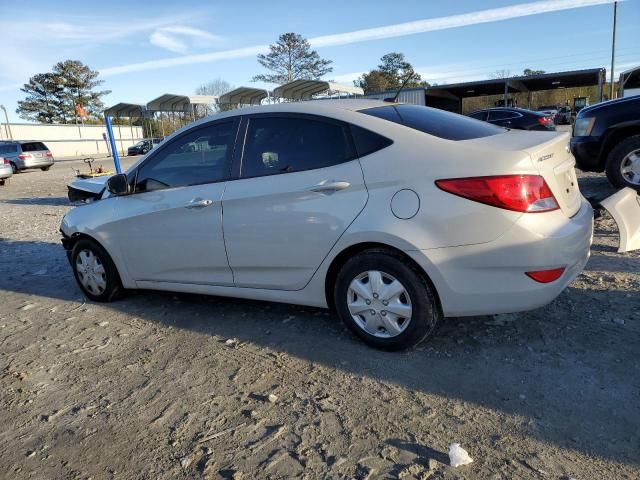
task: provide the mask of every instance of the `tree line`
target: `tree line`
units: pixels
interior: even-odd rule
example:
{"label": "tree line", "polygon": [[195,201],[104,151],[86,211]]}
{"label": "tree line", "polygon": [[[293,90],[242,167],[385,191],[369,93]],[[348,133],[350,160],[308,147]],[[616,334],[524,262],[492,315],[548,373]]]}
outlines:
{"label": "tree line", "polygon": [[[21,89],[27,96],[18,102],[17,112],[23,119],[44,123],[78,123],[78,120],[101,121],[104,108],[103,97],[112,91],[98,89],[105,81],[98,79],[99,73],[77,60],[67,60],[55,64],[50,72],[35,74]],[[333,61],[322,57],[302,35],[292,32],[281,34],[276,42],[270,45],[268,53],[257,55],[258,64],[266,70],[254,76],[251,81],[282,84],[299,79],[319,80],[333,72]],[[417,87],[430,87],[429,82],[425,81],[401,52],[391,52],[382,56],[378,65],[354,80],[354,85],[362,88],[366,93]],[[233,88],[230,83],[222,79],[215,79],[200,86],[195,90],[195,94],[219,96]],[[492,73],[491,78],[508,78],[512,76],[509,70],[500,70]],[[524,76],[546,73],[528,68],[523,71]],[[234,106],[214,105],[214,110],[226,110]],[[209,114],[209,110],[198,113]]]}

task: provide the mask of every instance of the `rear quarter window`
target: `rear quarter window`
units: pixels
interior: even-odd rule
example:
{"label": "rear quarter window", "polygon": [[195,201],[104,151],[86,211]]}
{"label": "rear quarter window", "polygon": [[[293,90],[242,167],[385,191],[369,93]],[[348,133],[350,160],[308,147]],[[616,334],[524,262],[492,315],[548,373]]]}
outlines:
{"label": "rear quarter window", "polygon": [[383,136],[360,127],[352,125],[350,127],[356,150],[358,157],[362,157],[378,151],[391,145],[393,141]]}
{"label": "rear quarter window", "polygon": [[503,133],[505,129],[472,118],[438,109],[416,105],[399,104],[372,108],[358,111],[362,113],[384,119],[444,139],[458,141],[479,138]]}

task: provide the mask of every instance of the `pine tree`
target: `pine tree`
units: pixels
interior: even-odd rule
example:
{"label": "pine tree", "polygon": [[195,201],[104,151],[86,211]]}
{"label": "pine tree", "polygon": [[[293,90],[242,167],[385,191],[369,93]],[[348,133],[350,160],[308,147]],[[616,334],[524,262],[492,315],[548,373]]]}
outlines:
{"label": "pine tree", "polygon": [[258,55],[258,62],[265,68],[274,73],[256,75],[252,80],[283,84],[298,79],[310,79],[317,80],[334,69],[330,66],[332,61],[321,58],[316,50],[312,50],[309,42],[299,34],[293,33],[286,33],[279,36],[277,43],[270,45],[270,53]]}
{"label": "pine tree", "polygon": [[38,74],[31,77],[21,90],[27,94],[26,98],[18,102],[17,113],[24,119],[46,123],[70,123],[77,122],[76,105],[80,105],[86,110],[90,117],[101,118],[104,107],[101,97],[109,93],[109,90],[96,91],[95,88],[101,85],[103,81],[97,78],[99,74],[78,60],[67,60],[55,64],[51,72]]}

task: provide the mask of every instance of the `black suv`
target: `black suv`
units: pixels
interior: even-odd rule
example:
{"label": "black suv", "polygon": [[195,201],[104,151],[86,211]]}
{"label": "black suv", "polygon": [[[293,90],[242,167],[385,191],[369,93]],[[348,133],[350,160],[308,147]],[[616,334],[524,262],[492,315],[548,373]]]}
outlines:
{"label": "black suv", "polygon": [[606,172],[609,181],[618,188],[630,187],[640,191],[640,96],[635,96],[610,101],[583,108],[576,117],[573,130],[573,136],[571,143],[572,152],[576,159],[578,168],[584,171]]}

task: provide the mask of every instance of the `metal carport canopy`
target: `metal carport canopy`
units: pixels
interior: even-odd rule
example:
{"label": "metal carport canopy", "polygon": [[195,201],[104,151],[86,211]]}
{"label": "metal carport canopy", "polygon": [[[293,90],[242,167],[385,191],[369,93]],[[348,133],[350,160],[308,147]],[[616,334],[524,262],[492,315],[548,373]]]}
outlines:
{"label": "metal carport canopy", "polygon": [[194,105],[209,105],[216,102],[216,96],[198,95],[192,95],[192,96],[172,94],[164,94],[147,103],[147,109],[151,112],[176,112],[191,113]]}
{"label": "metal carport canopy", "polygon": [[133,118],[143,118],[146,113],[146,105],[127,103],[119,103],[104,110],[104,114],[111,117],[120,118],[124,117]]}
{"label": "metal carport canopy", "polygon": [[308,100],[314,95],[327,91],[355,95],[364,95],[363,88],[342,85],[330,82],[318,80],[311,80],[299,79],[280,86],[275,89],[273,93],[275,97],[292,100]]}
{"label": "metal carport canopy", "polygon": [[560,88],[582,87],[589,86],[600,86],[604,81],[604,76],[606,72],[604,68],[591,69],[550,73],[528,76],[511,77],[453,84],[432,86],[425,91],[427,95],[449,94],[459,98],[473,97],[487,95],[497,95],[505,93],[505,84],[509,93],[518,92],[549,90]]}
{"label": "metal carport canopy", "polygon": [[255,105],[259,105],[262,100],[268,97],[268,92],[264,89],[249,87],[239,87],[235,89],[225,93],[219,97],[218,102],[222,104],[236,104]]}

